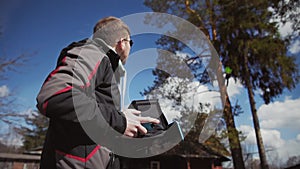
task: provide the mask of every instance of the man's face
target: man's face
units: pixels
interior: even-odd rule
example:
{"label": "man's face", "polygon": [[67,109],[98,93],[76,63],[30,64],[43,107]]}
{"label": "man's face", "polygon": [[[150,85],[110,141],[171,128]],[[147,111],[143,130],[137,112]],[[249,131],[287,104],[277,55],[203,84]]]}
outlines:
{"label": "man's face", "polygon": [[116,51],[120,57],[123,64],[125,64],[128,57],[131,49],[130,41],[130,39],[131,41],[130,36],[125,37],[127,38],[122,38],[118,43],[116,49]]}

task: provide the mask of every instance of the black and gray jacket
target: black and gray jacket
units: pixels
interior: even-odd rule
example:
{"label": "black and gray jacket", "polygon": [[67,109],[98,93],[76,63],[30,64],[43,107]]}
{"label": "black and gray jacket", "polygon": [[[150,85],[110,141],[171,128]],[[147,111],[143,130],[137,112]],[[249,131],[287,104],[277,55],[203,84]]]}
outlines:
{"label": "black and gray jacket", "polygon": [[[100,39],[86,39],[81,41],[72,43],[61,51],[57,64],[56,69],[49,74],[44,83],[37,97],[37,107],[39,111],[50,119],[50,122],[44,146],[41,162],[41,168],[105,168],[109,159],[109,151],[100,144],[96,144],[92,136],[88,134],[84,128],[83,130],[82,124],[89,124],[92,130],[97,131],[97,138],[103,138],[105,144],[106,137],[105,133],[112,128],[120,133],[124,133],[126,126],[126,120],[122,112],[120,112],[120,94],[118,88],[119,75],[115,73],[118,67],[120,57],[112,50]],[[109,124],[109,128],[103,124]]]}

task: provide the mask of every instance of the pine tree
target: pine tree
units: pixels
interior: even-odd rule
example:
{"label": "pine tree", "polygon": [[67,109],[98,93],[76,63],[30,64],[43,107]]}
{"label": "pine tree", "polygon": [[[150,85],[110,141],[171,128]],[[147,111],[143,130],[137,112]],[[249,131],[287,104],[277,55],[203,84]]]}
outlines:
{"label": "pine tree", "polygon": [[233,69],[231,76],[236,79],[239,79],[248,91],[248,95],[250,104],[257,141],[259,153],[261,161],[261,167],[264,169],[268,167],[264,146],[261,134],[254,96],[254,91],[258,89],[262,90],[262,97],[266,104],[270,103],[272,99],[281,94],[284,89],[290,89],[294,88],[299,78],[297,67],[295,63],[295,57],[287,55],[287,45],[286,41],[282,40],[278,32],[275,22],[270,22],[272,14],[267,8],[272,5],[272,2],[263,0],[259,0],[245,3],[241,3],[240,1],[222,1],[221,7],[222,16],[232,16],[221,22],[219,26],[218,26],[220,34],[219,42],[220,44],[220,48],[219,52],[223,59],[223,64]]}
{"label": "pine tree", "polygon": [[[16,72],[20,72],[20,68],[25,65],[25,62],[26,64],[28,58],[29,58],[27,54],[21,54],[18,56],[14,57],[0,56],[0,87],[2,91],[0,94],[0,124],[3,125],[7,126],[10,130],[14,130],[11,132],[12,131],[1,131],[0,136],[4,139],[1,141],[8,143],[11,141],[9,137],[6,136],[11,135],[15,135],[15,129],[19,128],[23,122],[24,118],[26,118],[26,114],[22,113],[18,109],[19,104],[16,104],[15,100],[16,100],[14,91],[11,91],[9,87],[11,87],[6,85],[2,85],[9,77],[7,73]],[[15,150],[14,146],[17,147],[16,145],[10,145],[9,147]],[[1,36],[3,32],[2,33],[0,29],[0,36]],[[0,28],[1,30],[1,26],[0,24]]]}
{"label": "pine tree", "polygon": [[[166,1],[150,0],[146,0],[145,5],[150,7],[156,12],[162,12],[174,14],[191,22],[207,36],[207,38],[213,42],[217,40],[217,17],[214,11],[218,10],[218,6],[216,2],[204,1],[171,1],[173,0]],[[227,93],[225,84],[223,78],[223,73],[219,70],[222,70],[221,65],[214,65],[213,67],[217,68],[218,72],[214,72],[219,84],[222,101],[224,104],[224,110],[223,112],[228,132],[228,136],[229,140],[231,153],[233,158],[233,163],[235,168],[244,169],[243,156],[242,157],[241,147],[239,139],[239,133],[236,128],[235,125],[231,103]],[[202,65],[203,61],[197,54],[196,56],[190,57],[187,62],[196,77],[200,83],[209,83],[208,71]],[[184,50],[185,46],[184,45],[169,37],[163,37],[156,42],[166,50],[173,52]],[[200,38],[194,36],[188,32],[183,31],[180,29],[184,29],[184,25],[178,25],[178,23],[172,23],[177,26],[178,31],[182,34],[181,38],[186,39],[192,42],[196,38]],[[162,19],[163,20],[154,22],[161,25],[170,21]],[[217,55],[214,49],[208,49],[213,57],[217,56]],[[215,58],[211,60],[218,60],[218,58]]]}
{"label": "pine tree", "polygon": [[[278,33],[278,24],[276,21],[270,22],[274,15],[270,10],[271,7],[283,19],[287,20],[288,12],[283,9],[292,10],[295,8],[291,5],[298,2],[293,0],[287,5],[282,5],[284,1],[278,0],[236,1],[224,0],[226,1],[212,0],[197,1],[191,0],[180,1],[174,0],[166,0],[162,1],[154,0],[145,0],[145,5],[151,7],[153,11],[169,13],[176,15],[189,21],[195,25],[206,34],[206,35],[213,43],[216,49],[219,54],[224,67],[228,67],[232,70],[230,76],[236,79],[239,79],[248,91],[249,99],[253,116],[255,130],[257,135],[257,140],[261,161],[262,168],[268,168],[262,140],[255,106],[254,91],[260,89],[263,93],[261,96],[266,104],[282,93],[284,89],[293,89],[299,80],[299,76],[297,66],[295,63],[295,57],[287,55],[287,48],[290,42],[290,39],[283,40]],[[238,138],[238,133],[235,128],[234,121],[232,114],[232,107],[230,103],[223,80],[219,78],[219,85],[222,87],[220,91],[225,101],[224,112],[224,116],[230,137],[229,138],[235,168],[245,168],[243,162],[240,144]],[[157,42],[162,46],[171,51],[184,49],[179,43],[174,43],[171,39],[163,38]],[[186,38],[191,38],[189,34],[185,34]],[[221,77],[221,72],[218,72],[218,78]],[[292,18],[297,20],[297,16]],[[298,24],[294,24],[296,29]]]}
{"label": "pine tree", "polygon": [[26,122],[27,125],[22,127],[19,129],[18,130],[19,134],[23,136],[23,148],[24,150],[28,150],[39,147],[43,146],[43,144],[45,140],[48,124],[49,122],[47,118],[38,112],[36,111],[32,111],[30,115],[27,117]]}

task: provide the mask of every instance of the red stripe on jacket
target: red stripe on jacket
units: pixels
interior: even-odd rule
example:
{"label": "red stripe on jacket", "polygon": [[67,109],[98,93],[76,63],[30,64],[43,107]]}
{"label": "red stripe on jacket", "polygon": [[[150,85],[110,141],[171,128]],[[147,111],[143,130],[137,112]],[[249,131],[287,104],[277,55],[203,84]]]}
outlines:
{"label": "red stripe on jacket", "polygon": [[90,82],[91,80],[97,72],[99,66],[101,62],[101,60],[97,62],[94,69],[93,70],[89,75],[88,78],[88,82],[83,86],[81,86],[81,88],[88,87],[90,86]]}
{"label": "red stripe on jacket", "polygon": [[82,162],[86,162],[90,159],[91,159],[94,154],[99,150],[101,146],[99,145],[97,145],[89,155],[85,158],[79,157],[74,155],[68,154],[59,150],[55,150],[56,152],[57,153],[69,158],[71,158]]}
{"label": "red stripe on jacket", "polygon": [[66,56],[62,59],[61,63],[62,61],[62,66],[60,66],[59,66],[54,70],[52,71],[47,79],[44,84],[44,86],[46,82],[47,83],[56,73],[57,75],[57,73],[59,70],[63,65],[66,65],[66,60],[67,56]]}
{"label": "red stripe on jacket", "polygon": [[[94,68],[90,74],[89,74],[88,78],[88,82],[83,86],[81,86],[81,88],[88,87],[90,86],[90,82],[91,80],[97,72],[99,66],[101,62],[101,60],[97,62]],[[72,86],[68,86],[56,92],[53,96],[66,92],[72,89],[74,87]],[[58,66],[55,70],[51,72],[50,76],[48,78],[45,82],[45,83],[49,81],[59,70],[62,66]],[[48,101],[45,101],[43,104],[43,113],[46,114],[46,110],[48,105]],[[65,56],[62,60],[62,65],[65,65],[66,57],[68,56]]]}

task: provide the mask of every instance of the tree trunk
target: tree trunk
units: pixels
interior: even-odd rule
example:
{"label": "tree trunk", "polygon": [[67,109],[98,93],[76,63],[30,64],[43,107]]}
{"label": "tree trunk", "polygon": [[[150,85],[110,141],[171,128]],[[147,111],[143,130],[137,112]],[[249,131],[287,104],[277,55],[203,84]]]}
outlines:
{"label": "tree trunk", "polygon": [[245,167],[243,159],[242,151],[239,138],[239,134],[236,128],[232,111],[231,103],[230,102],[222,73],[222,64],[221,61],[216,72],[217,76],[217,79],[219,86],[221,97],[222,103],[224,108],[223,113],[226,124],[228,134],[228,138],[230,146],[231,153],[233,161],[234,168],[237,169],[245,169]]}
{"label": "tree trunk", "polygon": [[230,148],[233,160],[234,168],[237,169],[245,169],[243,158],[242,151],[239,139],[239,134],[236,128],[233,115],[230,101],[228,95],[226,95],[226,99],[224,111],[224,116],[228,133],[228,137],[230,145]]}
{"label": "tree trunk", "polygon": [[246,43],[244,55],[244,59],[245,75],[246,78],[245,83],[247,87],[249,100],[252,114],[253,118],[253,122],[256,135],[256,139],[258,147],[259,154],[261,163],[261,168],[264,169],[269,169],[266,158],[265,150],[261,134],[260,129],[259,120],[257,115],[256,104],[254,99],[253,86],[252,86],[250,74],[248,66],[248,49],[249,47],[247,41]]}
{"label": "tree trunk", "polygon": [[[228,132],[228,136],[230,147],[231,152],[233,160],[234,168],[237,169],[245,169],[245,167],[243,159],[242,151],[239,139],[239,135],[235,125],[234,119],[233,115],[230,101],[224,81],[222,70],[222,64],[220,61],[218,65],[213,65],[213,67],[216,66],[213,70],[218,70],[214,73],[216,73],[217,79],[219,86],[221,97],[222,102],[224,109],[223,113],[226,123],[227,130]],[[214,19],[214,8],[215,7],[211,6],[210,1],[206,0],[207,9],[210,9],[210,23],[212,27],[212,38],[210,38],[209,32],[207,29],[203,29],[203,26],[200,26],[199,29],[203,31],[209,39],[215,41],[217,36],[216,24]],[[198,19],[201,24],[200,25],[204,25],[204,23],[199,15],[195,11],[190,8],[190,5],[189,0],[186,0],[185,3],[187,13],[197,16]],[[216,50],[211,46],[210,52],[211,50],[212,60],[217,61],[219,61],[219,55],[218,55]]]}

